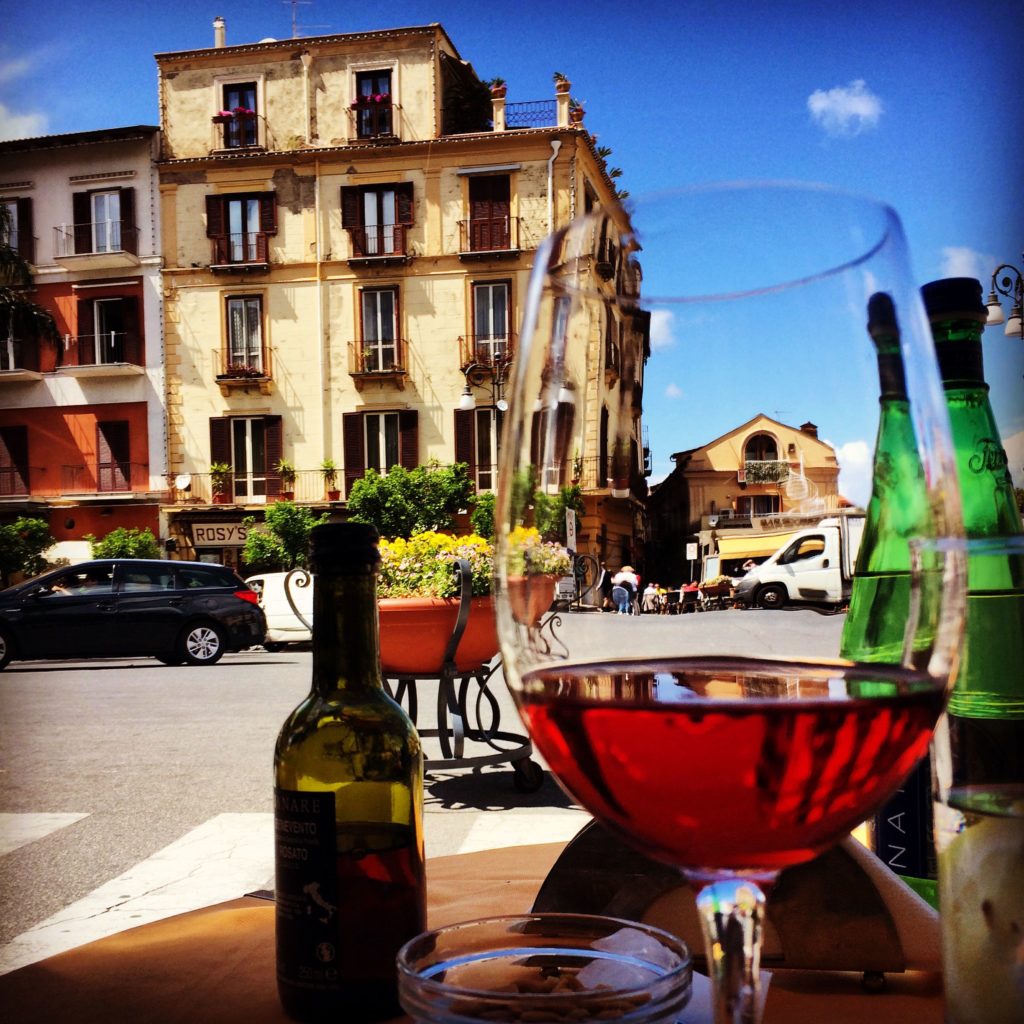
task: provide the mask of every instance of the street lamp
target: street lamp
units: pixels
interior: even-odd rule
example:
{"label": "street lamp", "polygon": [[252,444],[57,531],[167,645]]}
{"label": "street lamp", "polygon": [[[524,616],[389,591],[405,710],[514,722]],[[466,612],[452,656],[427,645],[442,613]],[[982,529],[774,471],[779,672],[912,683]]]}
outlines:
{"label": "street lamp", "polygon": [[462,411],[471,411],[477,407],[472,388],[484,388],[490,392],[493,406],[501,412],[507,411],[508,404],[504,397],[504,391],[509,364],[509,360],[497,359],[490,363],[472,363],[462,368],[466,381],[458,403],[458,409]]}
{"label": "street lamp", "polygon": [[[1018,335],[1024,340],[1024,318],[1021,311],[1024,306],[1024,281],[1021,270],[1011,264],[1002,264],[993,271],[990,294],[986,304],[988,311],[987,325],[999,325],[1005,322],[1005,335],[1010,336]],[[1009,319],[1005,319],[1004,314],[997,292],[1011,299],[1011,311]]]}

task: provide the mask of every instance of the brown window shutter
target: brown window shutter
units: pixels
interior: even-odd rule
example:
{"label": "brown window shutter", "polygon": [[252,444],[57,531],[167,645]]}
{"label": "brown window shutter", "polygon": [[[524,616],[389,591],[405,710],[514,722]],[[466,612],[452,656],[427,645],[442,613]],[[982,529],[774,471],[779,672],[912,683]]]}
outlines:
{"label": "brown window shutter", "polygon": [[207,226],[206,233],[209,238],[221,238],[226,234],[225,215],[225,202],[223,196],[207,195],[206,200]]}
{"label": "brown window shutter", "polygon": [[143,339],[141,335],[138,307],[138,299],[132,295],[121,299],[122,319],[123,326],[125,333],[125,357],[128,363],[139,366],[145,365]]}
{"label": "brown window shutter", "polygon": [[417,410],[403,410],[399,414],[400,456],[400,465],[407,470],[415,469],[419,464],[418,414]]}
{"label": "brown window shutter", "polygon": [[29,263],[33,263],[35,256],[34,250],[33,207],[32,198],[17,198],[18,248],[19,255]]}
{"label": "brown window shutter", "polygon": [[456,409],[454,413],[455,417],[455,462],[466,463],[471,477],[475,477],[476,471],[475,446],[475,410],[462,410]]}
{"label": "brown window shutter", "polygon": [[260,231],[272,235],[277,233],[277,210],[276,193],[272,192],[261,193],[259,198],[260,208]]}
{"label": "brown window shutter", "polygon": [[121,243],[124,250],[134,255],[138,255],[138,235],[137,231],[135,197],[136,191],[133,187],[121,188],[119,197],[121,217]]}
{"label": "brown window shutter", "polygon": [[533,411],[531,421],[530,448],[531,455],[530,460],[532,465],[536,466],[540,463],[541,457],[540,447],[541,441],[541,433],[542,413],[539,411]]}
{"label": "brown window shutter", "polygon": [[348,496],[355,481],[362,478],[365,472],[365,450],[363,416],[359,413],[347,413],[342,415],[345,496]]}
{"label": "brown window shutter", "polygon": [[362,210],[360,190],[357,186],[341,186],[342,227],[349,230],[362,225],[362,219],[361,214]]}
{"label": "brown window shutter", "polygon": [[[80,299],[75,304],[75,314],[76,320],[73,334],[77,337],[77,345],[74,350],[66,351],[60,351],[59,357],[62,365],[91,365],[97,363],[97,341],[95,333],[94,301],[87,299]],[[75,351],[75,361],[71,363],[71,351]]]}
{"label": "brown window shutter", "polygon": [[267,482],[267,497],[279,497],[281,490],[281,480],[274,470],[283,456],[283,422],[281,416],[268,416],[264,418],[265,428],[265,445]]}
{"label": "brown window shutter", "polygon": [[410,181],[395,186],[398,223],[408,226],[414,224],[414,200],[413,185]]}
{"label": "brown window shutter", "polygon": [[0,495],[16,495],[29,493],[28,486],[29,475],[28,444],[27,426],[12,426],[0,427]]}
{"label": "brown window shutter", "polygon": [[73,212],[73,227],[75,247],[75,253],[89,253],[92,249],[92,222],[90,195],[88,192],[77,192],[72,194]]}
{"label": "brown window shutter", "polygon": [[230,419],[226,417],[216,417],[209,420],[211,463],[231,463]]}
{"label": "brown window shutter", "polygon": [[125,490],[130,489],[130,454],[129,425],[128,421],[97,422],[96,446],[97,456],[97,486],[100,491]]}
{"label": "brown window shutter", "polygon": [[575,416],[575,405],[571,402],[560,402],[557,407],[555,425],[555,450],[554,455],[558,467],[560,480],[564,480],[571,469],[571,455],[569,448]]}

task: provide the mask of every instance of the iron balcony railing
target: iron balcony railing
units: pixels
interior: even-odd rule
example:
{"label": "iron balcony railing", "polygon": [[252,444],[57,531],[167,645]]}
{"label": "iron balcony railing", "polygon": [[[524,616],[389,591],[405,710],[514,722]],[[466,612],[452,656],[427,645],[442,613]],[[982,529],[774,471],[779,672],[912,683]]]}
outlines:
{"label": "iron balcony railing", "polygon": [[54,227],[54,251],[57,258],[79,255],[93,255],[124,252],[134,255],[138,254],[139,229],[122,221],[101,221],[58,226]]}
{"label": "iron balcony railing", "polygon": [[393,106],[389,95],[383,101],[375,101],[371,99],[361,99],[354,102],[350,108],[354,122],[356,137],[361,139],[388,136],[394,134],[394,125]]}
{"label": "iron balcony railing", "polygon": [[223,350],[216,351],[214,355],[214,364],[217,368],[217,381],[234,381],[243,382],[251,380],[267,380],[272,378],[272,362],[269,348],[264,345],[256,351],[245,354]]}
{"label": "iron balcony railing", "polygon": [[405,225],[396,224],[390,225],[354,227],[350,229],[353,256],[357,258],[365,258],[399,256],[407,256],[407,229]]}
{"label": "iron balcony railing", "polygon": [[26,341],[16,338],[0,339],[0,371],[26,370],[33,372],[40,372],[40,356],[39,343],[35,341]]}
{"label": "iron balcony railing", "polygon": [[112,460],[73,465],[62,465],[61,470],[61,479],[60,486],[62,494],[85,494],[127,492],[139,490],[147,490],[149,485],[149,465],[127,461]]}
{"label": "iron balcony railing", "polygon": [[407,371],[407,343],[405,339],[397,338],[388,341],[356,340],[349,343],[349,373],[354,376],[371,377],[375,375],[390,376],[404,375]]}
{"label": "iron balcony railing", "polygon": [[459,336],[460,367],[464,370],[471,366],[483,367],[498,371],[509,363],[515,354],[516,337],[514,333],[496,334],[483,335],[479,334]]}
{"label": "iron balcony railing", "polygon": [[557,123],[557,102],[553,100],[541,100],[510,103],[506,103],[505,114],[505,120],[507,128],[554,127]]}
{"label": "iron balcony railing", "polygon": [[229,116],[215,115],[214,123],[219,125],[220,140],[223,148],[228,149],[254,147],[259,146],[258,114],[233,113]]}
{"label": "iron balcony railing", "polygon": [[231,472],[220,495],[215,496],[212,475],[208,473],[169,473],[167,480],[168,503],[178,505],[228,504],[249,505],[271,504],[280,500],[291,500],[308,503],[322,503],[332,499],[327,491],[340,488],[340,473],[334,486],[329,489],[320,469],[298,470],[294,480],[287,485],[273,469]]}
{"label": "iron balcony railing", "polygon": [[15,466],[0,466],[0,498],[7,497],[27,496],[29,493],[27,469]]}
{"label": "iron balcony railing", "polygon": [[141,341],[135,333],[109,331],[96,334],[84,334],[70,337],[60,360],[60,366],[94,366],[126,363],[138,366],[142,366]]}
{"label": "iron balcony railing", "polygon": [[264,232],[244,232],[217,236],[211,239],[212,245],[211,266],[242,265],[266,265],[269,261],[269,248],[268,235]]}
{"label": "iron balcony railing", "polygon": [[519,218],[504,216],[488,218],[473,218],[459,222],[460,234],[460,252],[490,252],[515,251],[519,249]]}

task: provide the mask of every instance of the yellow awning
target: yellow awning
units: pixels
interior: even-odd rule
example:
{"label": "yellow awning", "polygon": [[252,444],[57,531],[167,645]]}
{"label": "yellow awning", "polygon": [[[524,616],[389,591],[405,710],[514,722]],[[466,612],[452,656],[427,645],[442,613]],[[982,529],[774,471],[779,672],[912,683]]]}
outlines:
{"label": "yellow awning", "polygon": [[794,532],[778,534],[757,534],[753,535],[718,537],[718,552],[720,557],[732,559],[738,558],[759,557],[771,555],[794,536]]}

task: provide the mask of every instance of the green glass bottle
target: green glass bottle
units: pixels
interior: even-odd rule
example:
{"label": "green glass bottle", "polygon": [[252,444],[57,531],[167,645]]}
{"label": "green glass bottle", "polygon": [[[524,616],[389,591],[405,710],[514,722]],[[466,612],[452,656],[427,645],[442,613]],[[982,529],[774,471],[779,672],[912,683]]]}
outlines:
{"label": "green glass bottle", "polygon": [[373,527],[347,523],[317,526],[311,533],[311,564],[315,575],[314,594],[312,690],[283,724],[275,749],[276,946],[279,997],[287,1014],[295,1020],[380,1020],[400,1014],[394,956],[403,943],[426,928],[423,832],[423,761],[419,737],[404,710],[384,690],[380,669],[376,592],[377,534]]}
{"label": "green glass bottle", "polygon": [[[868,329],[877,350],[880,391],[880,409],[873,467],[872,491],[854,573],[850,603],[841,639],[840,655],[855,661],[898,664],[902,661],[906,623],[910,604],[910,539],[930,534],[928,507],[922,467],[909,408],[897,315],[890,295],[876,292],[868,302]],[[930,773],[926,758],[871,821],[870,838],[873,851],[925,899],[936,902],[935,862],[930,833]]]}
{"label": "green glass bottle", "polygon": [[[955,781],[966,784],[1024,781],[1024,566],[1012,558],[977,555],[969,558],[966,633],[963,657],[948,709]],[[956,456],[965,531],[969,538],[1008,537],[1024,533],[1005,453],[993,413],[984,376],[982,337],[987,314],[980,281],[968,278],[939,279],[921,288],[931,325],[948,408]]]}

